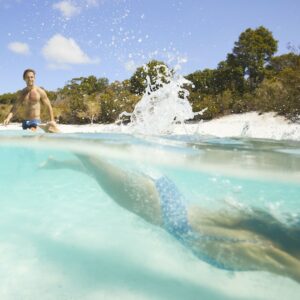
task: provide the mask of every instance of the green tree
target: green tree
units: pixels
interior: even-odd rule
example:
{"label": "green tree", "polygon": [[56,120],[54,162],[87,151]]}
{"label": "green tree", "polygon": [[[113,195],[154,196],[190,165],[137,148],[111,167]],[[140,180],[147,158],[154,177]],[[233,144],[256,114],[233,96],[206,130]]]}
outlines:
{"label": "green tree", "polygon": [[82,119],[80,120],[90,120],[88,121],[92,124],[99,119],[101,112],[101,108],[100,101],[99,97],[94,94],[92,95],[85,95],[84,98],[84,110],[80,110],[77,114],[77,117]]}
{"label": "green tree", "polygon": [[282,115],[293,121],[300,120],[300,70],[294,70],[290,68],[284,68],[276,77],[265,79],[258,89],[256,91],[256,109],[263,112],[270,111],[274,111],[281,115]]}
{"label": "green tree", "polygon": [[241,34],[233,49],[234,63],[242,67],[244,75],[249,77],[249,81],[250,89],[254,90],[257,86],[263,80],[265,72],[264,66],[269,62],[271,58],[277,50],[277,41],[273,37],[272,33],[264,27],[262,25],[256,29],[249,28]]}
{"label": "green tree", "polygon": [[12,104],[17,100],[18,94],[19,93],[6,93],[1,95],[0,96],[0,104]]}
{"label": "green tree", "polygon": [[0,123],[2,123],[5,118],[6,118],[9,113],[12,106],[10,105],[4,104],[0,104]]}
{"label": "green tree", "polygon": [[96,92],[103,92],[107,87],[109,83],[108,79],[106,78],[98,78],[98,79],[94,76],[90,76],[88,77],[83,79],[80,85],[83,93],[90,95]]}
{"label": "green tree", "polygon": [[271,77],[277,75],[285,69],[300,70],[300,55],[293,53],[287,53],[289,54],[284,54],[279,56],[273,57],[271,59],[266,69],[267,69],[269,73],[269,77]]}
{"label": "green tree", "polygon": [[71,79],[63,88],[58,91],[57,96],[57,101],[56,101],[61,108],[59,111],[60,113],[61,119],[67,122],[78,123],[85,123],[89,121],[92,122],[96,121],[99,116],[100,112],[98,114],[98,104],[96,104],[96,94],[104,93],[107,88],[109,83],[107,78],[98,78],[98,79],[94,76],[90,76],[88,77],[80,77]]}
{"label": "green tree", "polygon": [[140,95],[144,94],[145,91],[148,83],[147,80],[148,78],[150,82],[149,82],[153,90],[155,90],[159,88],[160,84],[158,79],[161,78],[162,83],[167,83],[168,81],[167,77],[167,73],[169,69],[167,65],[163,62],[161,61],[153,60],[149,62],[144,66],[137,68],[137,69],[130,79],[131,88],[130,91],[135,94]]}
{"label": "green tree", "polygon": [[193,92],[197,92],[203,95],[210,95],[218,93],[220,88],[218,81],[217,72],[217,70],[207,69],[202,70],[204,71],[197,71],[186,76],[186,80],[187,79],[192,82],[193,85],[192,90]]}
{"label": "green tree", "polygon": [[69,97],[69,104],[71,116],[72,121],[75,122],[80,122],[80,123],[84,122],[84,120],[81,115],[83,113],[85,109],[85,107],[83,95],[78,94],[74,93],[74,95],[73,93],[70,99]]}
{"label": "green tree", "polygon": [[76,91],[76,93],[80,93],[82,95],[86,95],[84,94],[90,95],[96,92],[103,92],[108,85],[108,83],[109,83],[107,78],[98,78],[98,79],[94,76],[91,76],[87,77],[80,77],[71,79],[64,88],[64,92],[71,91]]}
{"label": "green tree", "polygon": [[201,97],[201,101],[195,101],[192,106],[194,112],[198,112],[203,110],[205,109],[204,113],[201,115],[196,116],[196,119],[201,119],[208,120],[213,118],[219,115],[220,113],[220,107],[218,102],[217,104],[216,97],[213,95],[205,95],[202,99]]}
{"label": "green tree", "polygon": [[136,104],[140,100],[140,96],[131,93],[128,89],[128,81],[126,80],[123,82],[119,82],[117,81],[110,84],[105,93],[99,94],[101,105],[101,116],[100,121],[104,123],[109,123],[114,122],[119,119],[120,114],[125,111],[131,114]]}
{"label": "green tree", "polygon": [[233,54],[228,54],[226,61],[221,61],[218,65],[216,76],[216,84],[218,87],[218,92],[222,92],[226,90],[229,90],[235,93],[242,94],[245,92],[246,86],[246,82],[244,76],[244,71]]}

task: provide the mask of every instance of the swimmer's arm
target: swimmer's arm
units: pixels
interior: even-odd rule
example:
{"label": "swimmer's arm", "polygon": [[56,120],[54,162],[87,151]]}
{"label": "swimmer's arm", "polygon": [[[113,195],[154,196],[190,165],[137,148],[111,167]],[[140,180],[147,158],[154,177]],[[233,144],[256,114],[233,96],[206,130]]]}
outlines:
{"label": "swimmer's arm", "polygon": [[55,123],[53,111],[50,101],[45,91],[41,89],[40,90],[41,100],[42,102],[48,109],[51,122],[54,122]]}
{"label": "swimmer's arm", "polygon": [[10,121],[15,114],[16,114],[18,106],[21,104],[21,94],[20,92],[17,96],[17,100],[16,101],[13,105],[7,117],[2,124],[7,125],[11,122]]}
{"label": "swimmer's arm", "polygon": [[[300,261],[296,258],[278,247],[270,241],[262,237],[257,237],[257,241],[253,242],[249,241],[239,242],[216,241],[208,239],[204,241],[200,239],[195,242],[194,248],[198,247],[200,253],[206,254],[210,257],[215,258],[221,263],[228,266],[233,269],[265,271],[284,276],[290,277],[299,283],[300,281]],[[241,241],[243,238],[243,233],[241,233]],[[200,233],[203,235],[203,231]],[[205,232],[204,236],[206,236]]]}
{"label": "swimmer's arm", "polygon": [[[300,261],[298,257],[292,253],[289,253],[282,249],[276,242],[269,238],[243,226],[242,217],[213,213],[194,207],[188,210],[189,222],[194,231],[202,235],[207,236],[222,237],[225,241],[219,241],[217,246],[214,240],[209,240],[204,243],[201,240],[197,245],[202,252],[208,253],[213,257],[217,257],[222,253],[223,262],[231,264],[233,268],[240,269],[249,269],[264,270],[292,278],[300,283]],[[236,239],[233,243],[226,241],[226,239]],[[249,218],[249,215],[245,215]]]}
{"label": "swimmer's arm", "polygon": [[237,254],[241,259],[243,261],[251,266],[255,265],[258,267],[257,269],[268,271],[282,276],[287,276],[293,279],[299,283],[300,281],[300,260],[292,256],[288,253],[279,248],[274,245],[270,244],[267,240],[262,239],[261,243],[255,244],[238,244],[232,247],[238,246],[238,250]]}

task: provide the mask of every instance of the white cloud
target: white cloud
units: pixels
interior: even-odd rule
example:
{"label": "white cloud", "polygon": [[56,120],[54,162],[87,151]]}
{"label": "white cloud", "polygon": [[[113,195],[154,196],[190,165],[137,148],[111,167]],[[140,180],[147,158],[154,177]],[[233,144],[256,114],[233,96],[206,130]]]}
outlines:
{"label": "white cloud", "polygon": [[55,9],[59,10],[63,16],[64,17],[67,19],[68,19],[79,14],[81,10],[81,8],[74,5],[71,1],[65,0],[63,0],[63,1],[55,3],[52,7]]}
{"label": "white cloud", "polygon": [[15,53],[23,55],[28,55],[30,54],[30,50],[28,44],[19,42],[13,42],[8,44],[8,49]]}
{"label": "white cloud", "polygon": [[51,68],[57,68],[64,69],[70,67],[70,65],[78,64],[82,64],[99,63],[99,59],[91,59],[88,55],[84,53],[74,39],[65,37],[60,34],[57,34],[50,38],[47,42],[43,48],[42,53],[44,57],[48,62]]}

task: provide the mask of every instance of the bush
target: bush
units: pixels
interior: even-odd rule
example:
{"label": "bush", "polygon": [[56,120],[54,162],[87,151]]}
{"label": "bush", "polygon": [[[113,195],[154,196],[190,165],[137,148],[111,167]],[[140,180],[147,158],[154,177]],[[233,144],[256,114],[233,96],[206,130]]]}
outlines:
{"label": "bush", "polygon": [[99,95],[100,100],[101,112],[100,121],[104,123],[109,123],[114,122],[118,119],[120,114],[125,111],[129,113],[133,111],[136,104],[140,99],[140,96],[135,95],[131,94],[128,90],[123,88],[123,84],[118,82],[114,82],[116,83],[111,84],[105,93]]}
{"label": "bush", "polygon": [[232,102],[231,112],[234,113],[244,113],[246,112],[255,110],[254,96],[250,93],[246,93],[242,96],[236,96]]}
{"label": "bush", "polygon": [[298,120],[300,115],[300,71],[296,70],[289,69],[285,69],[278,74],[277,78],[270,79],[264,80],[260,87],[256,90],[256,99],[255,103],[257,109],[263,112],[271,111],[275,111],[279,114],[284,116],[291,120]]}
{"label": "bush", "polygon": [[11,108],[11,105],[0,104],[0,124],[3,123],[3,122],[9,113]]}
{"label": "bush", "polygon": [[206,109],[202,115],[199,115],[194,118],[196,119],[200,119],[209,120],[219,115],[221,111],[219,104],[216,102],[216,98],[214,96],[208,95],[206,97],[205,95],[201,101],[196,101],[192,107],[194,112],[198,112],[202,110]]}

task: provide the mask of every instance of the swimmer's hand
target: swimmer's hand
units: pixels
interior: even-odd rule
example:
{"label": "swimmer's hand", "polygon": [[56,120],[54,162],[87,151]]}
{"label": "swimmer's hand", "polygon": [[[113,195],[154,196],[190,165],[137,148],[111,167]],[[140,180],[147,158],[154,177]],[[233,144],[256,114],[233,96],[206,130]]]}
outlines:
{"label": "swimmer's hand", "polygon": [[51,133],[59,133],[60,131],[58,127],[57,126],[55,121],[52,121],[48,122],[45,124],[43,124],[37,125],[46,132]]}
{"label": "swimmer's hand", "polygon": [[3,125],[6,126],[10,123],[10,118],[6,118],[3,122]]}
{"label": "swimmer's hand", "polygon": [[56,126],[57,125],[55,121],[50,121],[45,124],[48,124],[50,126]]}

